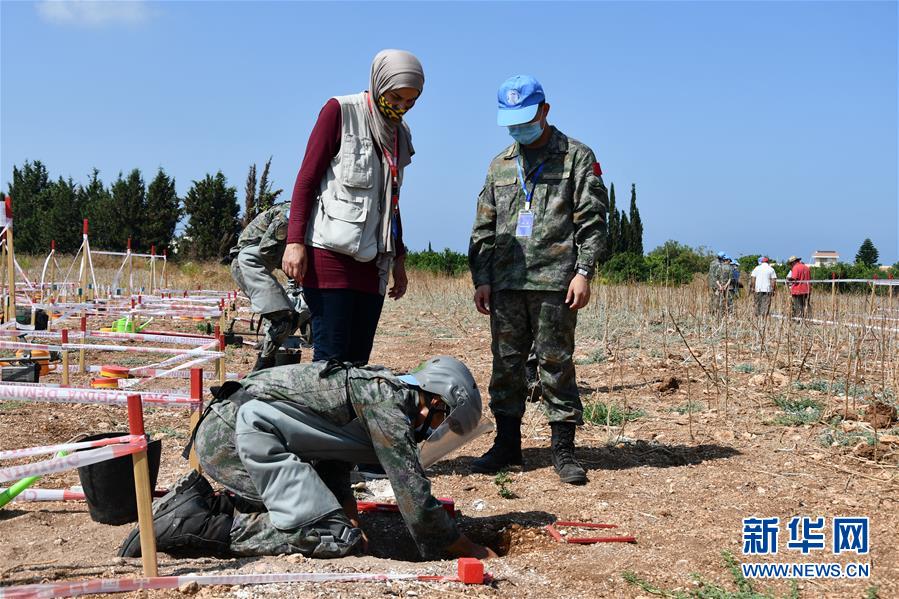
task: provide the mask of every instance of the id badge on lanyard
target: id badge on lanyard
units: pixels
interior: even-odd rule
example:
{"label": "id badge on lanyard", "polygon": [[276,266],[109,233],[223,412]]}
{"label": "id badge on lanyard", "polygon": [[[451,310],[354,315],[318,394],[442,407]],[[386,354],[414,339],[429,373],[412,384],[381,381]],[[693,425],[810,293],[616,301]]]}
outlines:
{"label": "id badge on lanyard", "polygon": [[532,236],[534,223],[534,214],[531,208],[531,204],[534,192],[544,165],[542,162],[538,167],[533,178],[533,184],[529,192],[519,156],[517,161],[517,165],[519,178],[525,197],[524,209],[519,212],[516,228],[516,237],[528,238]]}

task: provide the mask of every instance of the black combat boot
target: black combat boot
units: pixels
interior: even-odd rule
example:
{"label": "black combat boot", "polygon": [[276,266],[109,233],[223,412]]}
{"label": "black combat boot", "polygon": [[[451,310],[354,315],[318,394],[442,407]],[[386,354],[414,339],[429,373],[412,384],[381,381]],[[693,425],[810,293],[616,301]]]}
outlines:
{"label": "black combat boot", "polygon": [[251,371],[253,372],[273,367],[276,361],[275,355],[264,357],[260,354],[259,354],[253,367]]}
{"label": "black combat boot", "polygon": [[574,453],[575,447],[574,443],[576,424],[572,423],[551,423],[552,438],[551,442],[553,463],[555,469],[561,480],[566,483],[576,485],[582,485],[587,483],[587,477],[585,471],[575,458]]}
{"label": "black combat boot", "polygon": [[521,418],[496,415],[496,421],[497,433],[493,446],[481,457],[472,462],[471,471],[476,473],[494,474],[502,470],[522,467],[523,463],[521,447]]}
{"label": "black combat boot", "polygon": [[[233,510],[221,514],[218,509],[226,504],[215,499],[210,484],[198,473],[194,471],[179,481],[169,493],[153,505],[153,527],[158,551],[178,556],[226,555],[230,544],[230,532],[233,519]],[[126,538],[118,552],[121,557],[141,557],[140,532],[137,526]]]}
{"label": "black combat boot", "polygon": [[362,531],[358,528],[354,527],[341,509],[327,515],[310,526],[304,531],[305,541],[309,543],[310,551],[300,551],[310,557],[325,559],[343,557],[362,548]]}

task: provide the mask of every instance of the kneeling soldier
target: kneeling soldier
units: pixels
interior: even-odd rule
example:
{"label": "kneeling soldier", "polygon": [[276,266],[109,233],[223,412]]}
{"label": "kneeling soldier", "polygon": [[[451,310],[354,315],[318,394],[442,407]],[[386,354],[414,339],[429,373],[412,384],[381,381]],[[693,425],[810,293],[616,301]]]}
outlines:
{"label": "kneeling soldier", "polygon": [[[427,360],[409,375],[397,376],[381,366],[356,367],[338,362],[319,362],[265,369],[223,386],[195,431],[194,445],[203,471],[229,493],[216,494],[200,473],[192,472],[154,505],[154,527],[158,550],[177,555],[231,554],[248,556],[296,553],[322,558],[340,557],[361,549],[364,540],[348,475],[354,462],[381,462],[395,492],[399,511],[424,558],[449,556],[496,557],[491,550],[474,543],[458,531],[455,522],[433,495],[422,465],[429,465],[478,436],[482,400],[470,371],[453,357],[439,356]],[[124,542],[119,555],[132,558],[140,554],[139,532],[136,528]]]}

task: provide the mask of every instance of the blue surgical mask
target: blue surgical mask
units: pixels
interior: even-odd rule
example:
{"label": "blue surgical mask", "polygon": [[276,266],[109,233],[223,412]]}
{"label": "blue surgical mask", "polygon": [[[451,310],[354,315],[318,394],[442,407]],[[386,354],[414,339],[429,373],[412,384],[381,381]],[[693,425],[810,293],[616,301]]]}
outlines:
{"label": "blue surgical mask", "polygon": [[508,130],[511,137],[521,144],[526,145],[533,143],[542,135],[544,129],[541,122],[537,121],[538,122],[528,123],[521,125],[508,126]]}

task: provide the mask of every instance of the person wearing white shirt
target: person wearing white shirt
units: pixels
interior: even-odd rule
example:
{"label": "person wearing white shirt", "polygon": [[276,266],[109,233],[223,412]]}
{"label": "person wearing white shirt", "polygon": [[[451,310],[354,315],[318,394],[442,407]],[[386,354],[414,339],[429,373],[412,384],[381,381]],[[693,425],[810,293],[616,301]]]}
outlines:
{"label": "person wearing white shirt", "polygon": [[755,315],[761,317],[767,317],[770,310],[771,300],[776,289],[776,282],[777,276],[775,270],[770,266],[768,257],[760,257],[758,266],[751,271],[751,283],[750,287],[754,295]]}

